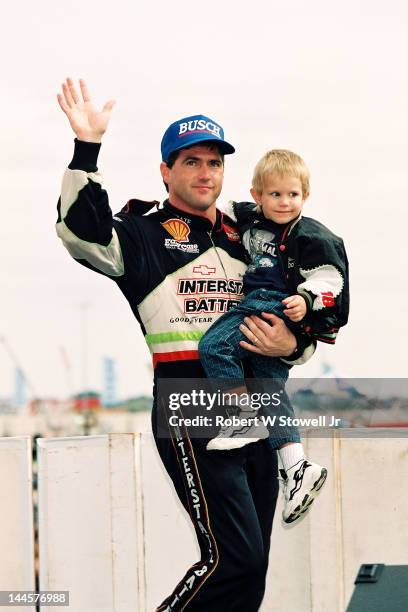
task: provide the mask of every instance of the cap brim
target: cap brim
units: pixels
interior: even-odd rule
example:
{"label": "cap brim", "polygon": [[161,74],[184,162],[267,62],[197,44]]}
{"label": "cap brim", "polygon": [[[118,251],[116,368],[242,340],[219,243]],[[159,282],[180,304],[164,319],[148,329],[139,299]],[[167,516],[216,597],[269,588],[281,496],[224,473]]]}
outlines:
{"label": "cap brim", "polygon": [[235,152],[235,148],[229,143],[223,140],[216,139],[209,137],[208,138],[201,136],[199,136],[195,139],[190,140],[188,144],[182,144],[174,149],[168,154],[167,159],[173,152],[178,151],[183,149],[187,149],[195,145],[200,143],[207,144],[214,143],[220,150],[224,154],[232,154]]}

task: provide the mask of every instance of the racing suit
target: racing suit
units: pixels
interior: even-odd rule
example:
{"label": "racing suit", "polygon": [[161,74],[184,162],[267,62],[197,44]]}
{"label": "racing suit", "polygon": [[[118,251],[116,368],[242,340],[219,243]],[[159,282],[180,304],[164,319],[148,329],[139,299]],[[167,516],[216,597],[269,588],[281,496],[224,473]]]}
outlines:
{"label": "racing suit", "polygon": [[[177,431],[170,437],[158,437],[156,423],[158,409],[156,383],[159,378],[204,378],[197,350],[199,340],[213,321],[241,298],[245,254],[233,222],[218,211],[215,226],[207,219],[180,211],[166,201],[161,209],[146,214],[158,202],[129,201],[122,211],[113,217],[97,166],[100,144],[75,141],[74,156],[64,176],[58,207],[57,233],[73,258],[85,266],[114,280],[125,296],[143,332],[152,355],[154,370],[152,428],[159,454],[180,498],[194,525],[201,552],[201,559],[189,569],[174,590],[156,610],[164,612],[257,612],[263,598],[272,524],[278,490],[276,454],[265,440],[237,450],[213,453],[205,450],[205,444]],[[314,352],[315,343],[303,338],[291,358],[293,363],[302,363]]]}

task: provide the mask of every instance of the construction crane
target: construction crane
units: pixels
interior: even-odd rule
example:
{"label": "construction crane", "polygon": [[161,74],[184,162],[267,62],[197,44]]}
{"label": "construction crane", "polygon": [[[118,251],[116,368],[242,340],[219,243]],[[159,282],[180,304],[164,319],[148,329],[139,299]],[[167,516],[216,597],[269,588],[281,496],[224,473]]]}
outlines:
{"label": "construction crane", "polygon": [[18,370],[21,374],[22,378],[30,391],[33,398],[38,397],[36,390],[31,380],[29,379],[16,354],[5,337],[6,336],[0,336],[0,344],[2,344],[6,353],[7,353],[14,365]]}

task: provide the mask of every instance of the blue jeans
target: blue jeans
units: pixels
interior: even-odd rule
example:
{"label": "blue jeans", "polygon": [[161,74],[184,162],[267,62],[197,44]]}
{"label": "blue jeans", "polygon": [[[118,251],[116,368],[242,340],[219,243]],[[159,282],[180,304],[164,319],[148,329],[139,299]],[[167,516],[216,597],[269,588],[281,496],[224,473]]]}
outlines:
{"label": "blue jeans", "polygon": [[[270,433],[270,442],[273,448],[279,448],[287,442],[300,442],[300,437],[297,427],[285,425],[287,418],[294,418],[293,408],[285,391],[284,386],[289,374],[289,366],[279,358],[269,357],[253,353],[241,347],[239,342],[247,339],[239,328],[245,316],[259,315],[263,312],[273,313],[289,323],[289,319],[282,313],[285,307],[281,302],[288,294],[276,290],[257,289],[246,295],[240,302],[221,317],[211,326],[199,343],[200,358],[205,371],[208,378],[220,381],[223,390],[237,388],[246,385],[242,363],[244,359],[249,361],[250,368],[254,377],[260,379],[256,391],[271,394],[281,390],[279,407],[263,406],[262,411],[264,416],[277,416],[274,426],[267,426]],[[251,394],[256,390],[251,387]]]}

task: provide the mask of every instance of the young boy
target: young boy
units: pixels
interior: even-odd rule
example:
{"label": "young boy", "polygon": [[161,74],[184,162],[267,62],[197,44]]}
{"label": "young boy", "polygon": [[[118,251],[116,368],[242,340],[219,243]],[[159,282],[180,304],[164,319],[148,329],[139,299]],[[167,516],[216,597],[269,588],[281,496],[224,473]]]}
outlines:
{"label": "young boy", "polygon": [[[243,279],[243,300],[214,323],[199,343],[200,357],[207,375],[211,379],[223,379],[224,391],[226,379],[229,394],[234,395],[242,425],[221,428],[219,435],[208,443],[207,450],[231,450],[269,436],[272,447],[278,450],[283,467],[285,506],[282,519],[287,523],[293,523],[306,512],[326,480],[327,472],[325,468],[306,460],[297,427],[291,426],[266,427],[256,418],[257,412],[249,403],[241,360],[248,359],[253,376],[263,380],[264,390],[268,388],[268,380],[274,379],[274,390],[284,387],[290,368],[283,359],[267,357],[246,351],[239,343],[243,336],[240,330],[244,317],[265,312],[271,312],[283,318],[300,342],[304,333],[316,340],[333,344],[339,328],[347,323],[349,302],[348,287],[348,263],[343,241],[315,219],[300,216],[309,192],[309,171],[301,158],[295,153],[285,150],[273,150],[266,153],[256,166],[253,177],[251,193],[256,203],[233,203],[234,210],[244,245],[250,257],[250,263]],[[293,409],[285,392],[281,390],[279,416],[294,417]],[[263,407],[264,416],[273,416],[274,412],[270,407]]]}

